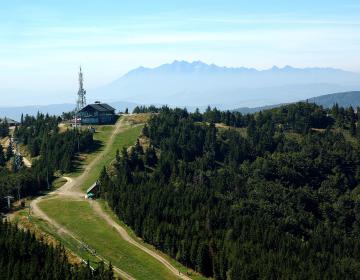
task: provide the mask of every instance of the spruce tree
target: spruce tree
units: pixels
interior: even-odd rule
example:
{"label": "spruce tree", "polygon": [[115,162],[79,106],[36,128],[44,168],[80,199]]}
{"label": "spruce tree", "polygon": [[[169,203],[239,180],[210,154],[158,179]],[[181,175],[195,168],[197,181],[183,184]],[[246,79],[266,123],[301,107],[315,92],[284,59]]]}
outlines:
{"label": "spruce tree", "polygon": [[[115,176],[103,176],[102,181],[107,182],[107,200],[114,211],[145,240],[189,267],[215,279],[341,279],[360,278],[359,263],[360,256],[358,236],[360,229],[357,217],[358,207],[356,200],[360,177],[359,149],[341,133],[349,129],[353,113],[335,105],[333,116],[329,110],[310,103],[297,103],[265,111],[261,114],[245,115],[208,109],[199,119],[204,119],[204,123],[199,123],[194,116],[180,109],[163,108],[160,113],[152,117],[147,126],[150,131],[149,140],[151,144],[142,157],[134,151],[121,157],[121,167]],[[233,126],[225,129],[216,129],[215,123],[219,120]],[[143,158],[148,168],[141,171],[137,162]],[[159,157],[158,163],[152,164],[155,148]],[[141,106],[140,111],[150,110]]]}
{"label": "spruce tree", "polygon": [[13,147],[12,143],[10,143],[7,148],[6,153],[6,158],[8,162],[11,158],[12,158],[14,154],[13,151]]}
{"label": "spruce tree", "polygon": [[9,126],[7,121],[5,117],[5,120],[3,121],[0,120],[0,137],[5,137],[9,135]]}
{"label": "spruce tree", "polygon": [[153,146],[150,146],[146,151],[144,157],[145,164],[151,167],[155,166],[157,162],[157,158],[155,150]]}
{"label": "spruce tree", "polygon": [[142,130],[142,134],[147,137],[149,137],[149,132],[147,124],[145,124]]}
{"label": "spruce tree", "polygon": [[353,137],[354,136],[356,135],[356,124],[354,119],[351,119],[350,124],[350,133]]}
{"label": "spruce tree", "polygon": [[6,162],[6,160],[2,145],[0,143],[0,166],[5,166]]}
{"label": "spruce tree", "polygon": [[144,152],[142,146],[141,147],[140,142],[138,138],[136,141],[136,143],[134,149],[137,154],[138,155],[140,156],[144,154]]}

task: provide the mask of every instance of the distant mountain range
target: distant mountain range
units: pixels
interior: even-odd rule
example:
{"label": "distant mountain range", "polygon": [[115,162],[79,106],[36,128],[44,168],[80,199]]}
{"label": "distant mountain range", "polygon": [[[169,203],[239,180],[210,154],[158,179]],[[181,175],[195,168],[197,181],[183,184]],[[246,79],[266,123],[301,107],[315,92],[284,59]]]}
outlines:
{"label": "distant mountain range", "polygon": [[242,67],[238,68],[220,67],[213,64],[209,65],[200,61],[190,63],[185,61],[174,61],[173,63],[165,64],[155,68],[140,67],[129,72],[117,80],[103,87],[89,91],[89,97],[94,100],[100,95],[102,101],[114,101],[119,100],[143,104],[167,104],[173,106],[200,107],[209,105],[216,106],[222,109],[233,109],[240,105],[250,107],[263,106],[269,104],[288,103],[331,92],[342,92],[360,89],[360,74],[331,68],[307,68],[301,69],[288,66],[281,68],[275,66],[266,70],[260,70]]}
{"label": "distant mountain range", "polygon": [[[118,110],[132,109],[139,104],[148,105],[152,104],[159,105],[164,104],[174,107],[187,107],[190,111],[196,108],[204,109],[209,105],[223,110],[228,109],[232,110],[236,109],[246,112],[252,112],[271,104],[281,104],[294,102],[333,92],[342,92],[338,95],[330,95],[322,100],[322,105],[333,104],[335,99],[340,105],[343,100],[350,100],[343,92],[353,92],[360,89],[360,74],[331,68],[295,68],[288,66],[281,68],[275,66],[266,70],[260,70],[242,67],[236,68],[222,67],[212,64],[207,64],[200,61],[191,62],[181,61],[174,61],[173,63],[165,64],[155,68],[140,67],[129,72],[120,78],[109,84],[100,88],[89,90],[87,96],[88,100],[98,100],[108,103]],[[34,115],[39,111],[59,115],[74,108],[75,104],[55,104],[57,105],[10,107],[0,108],[0,117],[7,117],[19,120],[21,113]],[[349,103],[342,103],[346,106],[351,105],[356,106],[352,99]]]}
{"label": "distant mountain range", "polygon": [[[355,108],[360,107],[360,91],[353,91],[351,92],[346,92],[330,94],[320,96],[307,99],[307,102],[314,103],[323,107],[328,108],[332,107],[336,103],[342,107],[349,107],[351,106]],[[284,103],[280,104],[266,106],[249,108],[250,107],[244,107],[235,109],[232,111],[237,111],[246,114],[253,113],[282,106]]]}
{"label": "distant mountain range", "polygon": [[[0,118],[6,117],[20,121],[21,114],[35,115],[39,112],[46,113],[53,115],[60,115],[64,112],[68,112],[74,109],[75,104],[53,104],[55,105],[39,106],[7,107],[0,108]],[[325,107],[331,107],[336,103],[343,107],[347,107],[351,106],[355,108],[360,106],[360,91],[354,91],[350,92],[345,92],[329,94],[315,97],[308,99],[308,102],[312,102]],[[257,107],[243,107],[232,110],[237,111],[244,113],[242,114],[252,113],[285,105],[287,103],[280,103],[280,104]],[[127,108],[131,111],[137,106],[142,104],[126,102],[110,102],[109,104],[114,107],[118,111],[123,111]],[[193,111],[197,108],[204,112],[207,106],[187,106],[188,111]],[[161,106],[161,104],[154,104],[157,106]],[[222,108],[226,110],[230,108]]]}

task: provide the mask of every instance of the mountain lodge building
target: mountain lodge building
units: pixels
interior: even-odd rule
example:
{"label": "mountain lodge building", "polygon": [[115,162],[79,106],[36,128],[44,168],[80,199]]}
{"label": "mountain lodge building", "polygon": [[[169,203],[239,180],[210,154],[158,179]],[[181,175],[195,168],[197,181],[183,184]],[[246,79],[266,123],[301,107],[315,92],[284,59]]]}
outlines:
{"label": "mountain lodge building", "polygon": [[116,120],[115,109],[109,105],[105,103],[96,102],[93,104],[89,104],[87,105],[78,112],[78,116],[81,120],[81,124],[95,125],[104,124],[113,124]]}

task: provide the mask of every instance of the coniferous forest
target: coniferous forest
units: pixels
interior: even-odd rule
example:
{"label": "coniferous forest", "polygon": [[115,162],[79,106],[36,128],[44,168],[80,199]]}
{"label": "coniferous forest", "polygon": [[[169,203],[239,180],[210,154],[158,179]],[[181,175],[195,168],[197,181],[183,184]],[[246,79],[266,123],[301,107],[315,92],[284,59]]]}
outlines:
{"label": "coniferous forest", "polygon": [[76,279],[81,280],[96,279],[107,280],[114,279],[112,267],[106,268],[102,262],[94,271],[89,265],[80,266],[69,264],[64,248],[59,246],[55,247],[50,246],[41,241],[37,240],[34,235],[29,232],[22,231],[15,226],[0,220],[0,279],[32,279]]}
{"label": "coniferous forest", "polygon": [[[11,145],[4,151],[0,146],[0,213],[7,210],[5,196],[10,195],[17,199],[24,196],[37,195],[39,191],[47,189],[52,180],[55,171],[68,172],[74,169],[74,158],[77,152],[83,152],[94,148],[95,144],[91,132],[85,131],[68,130],[60,133],[58,126],[61,119],[46,115],[38,114],[36,118],[28,116],[21,118],[21,125],[15,128],[14,137],[18,143],[23,144],[34,159],[32,167],[28,168],[14,164],[15,158]],[[0,219],[0,279],[114,279],[112,268],[106,268],[102,262],[94,271],[89,265],[71,265],[66,256],[64,248],[51,246],[42,241],[37,240],[33,234],[18,229],[16,225],[12,225]],[[1,128],[1,137],[9,136],[9,128],[4,124]]]}
{"label": "coniferous forest", "polygon": [[[14,164],[15,156],[10,146],[4,151],[0,147],[0,198],[10,195],[15,198],[38,194],[39,191],[47,189],[53,179],[53,175],[56,171],[65,172],[70,172],[75,169],[74,162],[74,158],[77,152],[85,152],[91,150],[95,147],[92,132],[88,131],[68,130],[60,133],[58,125],[62,119],[58,117],[39,114],[35,117],[27,116],[21,118],[21,125],[15,128],[14,137],[19,144],[25,145],[28,152],[34,160],[31,168],[26,168],[23,166],[17,166]],[[0,211],[4,210],[6,206],[6,200],[0,199]]]}
{"label": "coniferous forest", "polygon": [[203,114],[198,111],[191,113],[181,109],[161,108],[144,128],[143,133],[150,143],[149,148],[138,141],[131,151],[125,150],[118,154],[113,168],[103,171],[100,178],[102,197],[106,199],[116,214],[142,238],[187,266],[216,279],[360,279],[360,110],[335,106],[331,110],[307,103],[297,103],[251,115],[207,109]]}
{"label": "coniferous forest", "polygon": [[0,137],[6,137],[8,135],[9,131],[9,125],[6,119],[4,121],[0,120]]}

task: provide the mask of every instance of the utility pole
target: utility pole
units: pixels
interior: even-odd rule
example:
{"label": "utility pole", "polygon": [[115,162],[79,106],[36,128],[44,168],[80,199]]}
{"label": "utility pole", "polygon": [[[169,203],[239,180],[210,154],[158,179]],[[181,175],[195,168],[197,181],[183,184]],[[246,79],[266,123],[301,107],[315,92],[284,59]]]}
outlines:
{"label": "utility pole", "polygon": [[17,186],[16,190],[17,188],[18,198],[19,202],[21,198],[20,194],[20,191],[21,187],[19,186]]}
{"label": "utility pole", "polygon": [[77,139],[78,149],[78,153],[80,150],[80,131],[77,131]]}
{"label": "utility pole", "polygon": [[47,167],[47,189],[49,190],[50,189],[49,178],[49,172]]}
{"label": "utility pole", "polygon": [[46,138],[46,148],[45,157],[46,169],[46,173],[47,187],[48,191],[50,189],[49,178],[49,164],[48,160],[49,160],[48,156],[49,152],[49,146],[48,139],[46,136],[45,140]]}
{"label": "utility pole", "polygon": [[13,196],[6,196],[5,199],[7,199],[8,208],[10,211],[11,207],[11,199],[15,199],[14,198]]}
{"label": "utility pole", "polygon": [[75,115],[74,113],[75,123],[75,129],[77,126],[77,109],[75,109]]}

